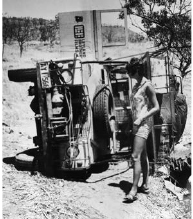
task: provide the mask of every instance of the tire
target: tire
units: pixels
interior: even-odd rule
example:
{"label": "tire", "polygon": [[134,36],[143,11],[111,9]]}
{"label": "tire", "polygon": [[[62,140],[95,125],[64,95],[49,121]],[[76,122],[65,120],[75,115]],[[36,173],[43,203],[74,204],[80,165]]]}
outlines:
{"label": "tire", "polygon": [[25,69],[19,69],[9,70],[8,73],[8,77],[10,81],[19,82],[35,82],[36,80],[37,75],[37,71],[36,68],[29,68]]}
{"label": "tire", "polygon": [[104,85],[99,85],[96,90],[96,94],[94,98],[93,105],[93,113],[94,129],[97,134],[102,137],[106,136],[107,137],[112,137],[112,132],[110,126],[110,119],[113,115],[114,117],[114,109],[113,98],[111,93],[109,89]]}
{"label": "tire", "polygon": [[187,117],[188,108],[185,95],[181,94],[178,94],[175,100],[175,119],[176,121],[173,126],[173,131],[174,131],[176,136],[175,140],[176,144],[180,139],[184,131],[186,123]]}
{"label": "tire", "polygon": [[38,169],[38,165],[35,159],[36,159],[37,151],[37,150],[35,147],[34,149],[30,149],[23,152],[19,153],[15,156],[15,165],[17,169],[26,170],[36,170]]}

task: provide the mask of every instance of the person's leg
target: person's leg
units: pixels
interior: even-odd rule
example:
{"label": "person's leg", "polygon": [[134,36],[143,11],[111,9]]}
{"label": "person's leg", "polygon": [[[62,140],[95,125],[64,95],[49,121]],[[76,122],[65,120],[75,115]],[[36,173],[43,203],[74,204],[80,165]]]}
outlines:
{"label": "person's leg", "polygon": [[141,170],[141,154],[145,147],[146,141],[147,140],[143,138],[138,136],[135,136],[134,141],[133,151],[132,155],[134,164],[133,175],[133,185],[129,194],[133,195],[133,196],[137,193],[138,183],[140,178]]}
{"label": "person's leg", "polygon": [[146,145],[145,146],[143,152],[142,150],[141,159],[141,163],[143,176],[143,180],[142,185],[144,188],[148,188],[149,171],[149,162],[147,154]]}

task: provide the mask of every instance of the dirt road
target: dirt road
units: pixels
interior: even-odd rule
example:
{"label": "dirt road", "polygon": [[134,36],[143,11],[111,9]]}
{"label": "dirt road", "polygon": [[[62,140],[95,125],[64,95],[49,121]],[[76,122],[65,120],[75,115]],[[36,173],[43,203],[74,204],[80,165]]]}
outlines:
{"label": "dirt road", "polygon": [[138,200],[130,204],[123,203],[125,194],[130,190],[132,179],[132,169],[128,169],[127,162],[121,162],[117,164],[111,164],[107,171],[97,174],[93,174],[84,182],[44,177],[39,171],[33,176],[30,171],[18,171],[13,164],[15,154],[19,153],[26,149],[32,148],[33,120],[25,121],[19,121],[18,126],[12,128],[3,124],[4,141],[3,150],[3,218],[7,219],[54,218],[100,219],[104,218],[113,219],[138,219],[153,218],[157,219],[190,218],[190,209],[186,206],[178,201],[177,197],[168,192],[165,188],[163,178],[150,176],[150,185],[151,191],[149,195],[142,194],[138,193]]}

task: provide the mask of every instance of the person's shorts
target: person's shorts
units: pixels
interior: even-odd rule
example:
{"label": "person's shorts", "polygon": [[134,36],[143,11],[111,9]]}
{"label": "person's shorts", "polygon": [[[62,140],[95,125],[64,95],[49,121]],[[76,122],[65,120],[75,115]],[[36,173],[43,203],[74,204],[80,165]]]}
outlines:
{"label": "person's shorts", "polygon": [[142,122],[143,123],[139,126],[133,126],[133,135],[141,137],[145,139],[147,139],[152,129],[153,123],[152,119],[150,118],[146,120]]}

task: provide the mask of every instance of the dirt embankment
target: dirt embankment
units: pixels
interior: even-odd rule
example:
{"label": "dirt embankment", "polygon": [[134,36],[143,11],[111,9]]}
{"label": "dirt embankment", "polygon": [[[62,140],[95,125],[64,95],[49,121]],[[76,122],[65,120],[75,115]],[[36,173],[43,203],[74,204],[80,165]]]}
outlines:
{"label": "dirt embankment", "polygon": [[[58,218],[95,219],[125,219],[129,218],[134,219],[158,219],[191,218],[190,203],[190,199],[180,202],[175,195],[166,190],[163,178],[156,176],[150,176],[150,186],[151,190],[149,195],[142,194],[138,193],[138,200],[130,204],[123,203],[123,199],[125,195],[130,189],[132,181],[132,169],[128,169],[127,162],[122,162],[115,165],[111,164],[108,170],[102,173],[94,174],[84,182],[60,179],[52,178],[48,178],[39,173],[32,175],[30,171],[19,171],[13,164],[15,155],[22,151],[33,147],[32,138],[35,134],[35,123],[33,117],[34,116],[29,107],[30,99],[27,95],[27,90],[30,84],[10,82],[7,77],[7,71],[11,68],[22,68],[35,63],[33,60],[39,57],[45,57],[45,54],[56,57],[57,52],[53,51],[51,53],[42,48],[38,50],[32,48],[24,53],[24,58],[20,59],[16,50],[12,47],[7,49],[4,59],[3,66],[3,149],[2,157],[3,161],[2,169],[3,177],[3,218],[10,219]],[[185,133],[185,137],[190,138],[190,129],[191,125],[189,112]],[[184,85],[185,90],[189,103],[190,103],[190,81],[186,80],[187,85]],[[189,105],[189,111],[190,113],[190,104]]]}

